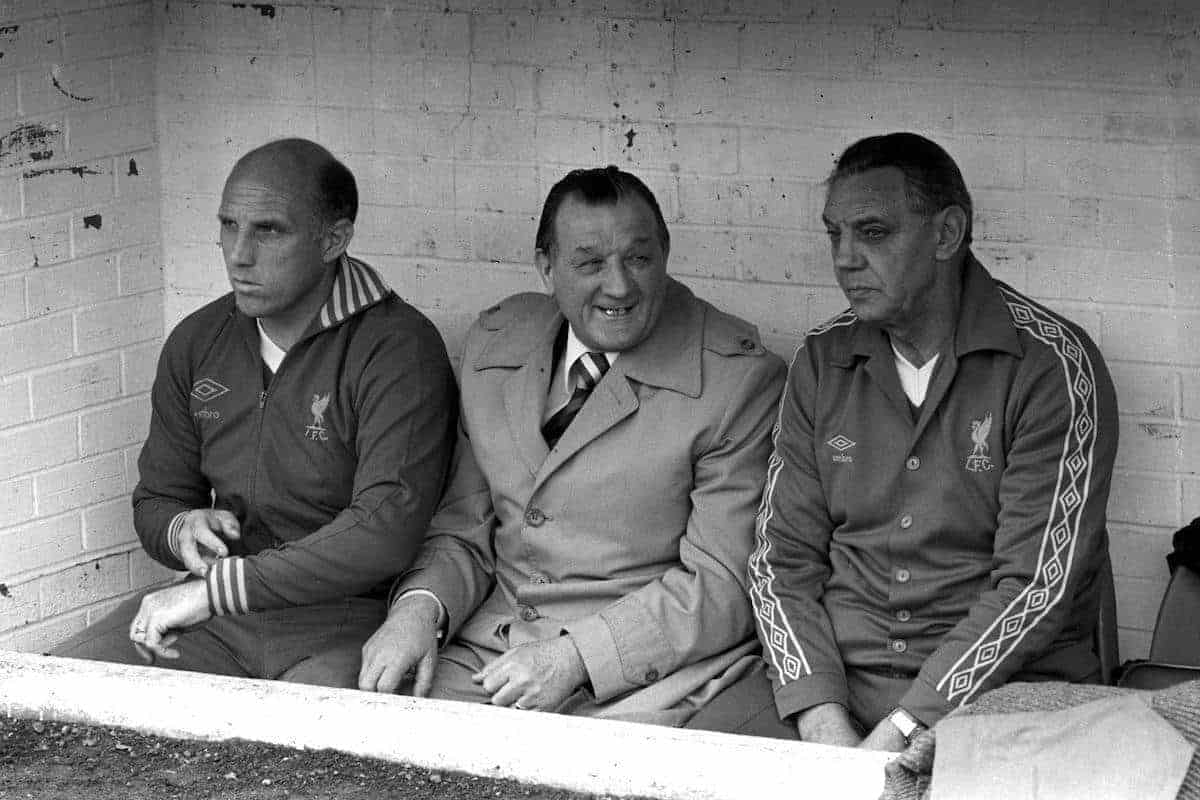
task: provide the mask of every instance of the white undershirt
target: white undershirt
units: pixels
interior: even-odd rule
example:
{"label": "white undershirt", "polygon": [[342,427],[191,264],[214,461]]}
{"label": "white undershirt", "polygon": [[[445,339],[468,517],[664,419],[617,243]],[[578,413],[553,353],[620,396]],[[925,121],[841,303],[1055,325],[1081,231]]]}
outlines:
{"label": "white undershirt", "polygon": [[264,329],[260,320],[256,319],[256,323],[260,337],[260,355],[272,373],[276,372],[286,353],[286,351],[278,347],[271,339]]}
{"label": "white undershirt", "polygon": [[902,387],[910,402],[915,406],[921,406],[927,393],[929,383],[940,354],[935,354],[920,368],[916,367],[901,354],[893,343],[892,347],[896,360],[896,367]]}

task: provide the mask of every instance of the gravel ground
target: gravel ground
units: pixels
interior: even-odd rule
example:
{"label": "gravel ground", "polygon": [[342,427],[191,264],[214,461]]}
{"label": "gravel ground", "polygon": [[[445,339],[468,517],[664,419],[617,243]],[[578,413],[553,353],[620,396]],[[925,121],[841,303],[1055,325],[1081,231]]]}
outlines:
{"label": "gravel ground", "polygon": [[478,800],[500,798],[520,800],[596,800],[597,796],[449,772],[439,772],[331,751],[298,750],[235,739],[219,742],[168,739],[123,729],[0,718],[0,800],[74,800],[79,797],[106,800],[209,800],[423,800],[430,797],[446,800]]}

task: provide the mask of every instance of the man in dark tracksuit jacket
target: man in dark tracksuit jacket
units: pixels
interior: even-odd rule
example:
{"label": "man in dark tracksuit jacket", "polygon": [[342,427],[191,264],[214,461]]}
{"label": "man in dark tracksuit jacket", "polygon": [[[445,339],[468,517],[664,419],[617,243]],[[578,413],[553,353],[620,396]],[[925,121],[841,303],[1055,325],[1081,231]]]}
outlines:
{"label": "man in dark tracksuit jacket", "polygon": [[139,459],[140,481],[133,495],[136,530],[148,554],[172,569],[188,569],[194,578],[134,599],[56,649],[53,654],[134,663],[138,652],[165,667],[354,687],[359,666],[346,658],[383,622],[388,579],[408,566],[421,542],[447,473],[456,420],[456,389],[443,342],[429,320],[394,294],[371,267],[346,255],[357,204],[353,178],[325,149],[304,140],[283,140],[253,151],[238,162],[225,187],[219,218],[223,250],[233,292],[190,315],[168,336],[152,392],[153,411],[149,435]]}
{"label": "man in dark tracksuit jacket", "polygon": [[830,180],[824,214],[837,279],[852,307],[808,334],[793,360],[778,417],[750,571],[751,596],[779,715],[806,741],[899,751],[915,733],[986,690],[1012,680],[1084,681],[1100,677],[1092,640],[1098,610],[1099,572],[1107,562],[1105,511],[1117,441],[1117,413],[1113,385],[1098,350],[1080,327],[993,279],[970,252],[971,201],[956,165],[938,145],[911,133],[866,138],[845,151]]}

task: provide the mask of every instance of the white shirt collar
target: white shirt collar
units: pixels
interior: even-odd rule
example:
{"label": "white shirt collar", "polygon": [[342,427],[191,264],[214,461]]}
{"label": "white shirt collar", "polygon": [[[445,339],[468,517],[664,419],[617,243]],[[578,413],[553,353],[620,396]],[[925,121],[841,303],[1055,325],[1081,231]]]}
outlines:
{"label": "white shirt collar", "polygon": [[[581,355],[590,351],[577,337],[572,327],[568,324],[566,343],[560,369],[562,384],[569,395],[573,391],[574,387],[570,385],[570,368]],[[619,352],[604,352],[611,367],[619,355]]]}
{"label": "white shirt collar", "polygon": [[256,319],[256,323],[260,338],[260,355],[272,373],[276,372],[286,353],[286,351],[279,347],[274,343],[266,332],[262,325],[261,320]]}
{"label": "white shirt collar", "polygon": [[914,366],[893,344],[892,348],[895,355],[896,367],[903,390],[913,405],[918,406],[923,404],[934,368],[940,358],[940,353],[933,356],[920,368]]}

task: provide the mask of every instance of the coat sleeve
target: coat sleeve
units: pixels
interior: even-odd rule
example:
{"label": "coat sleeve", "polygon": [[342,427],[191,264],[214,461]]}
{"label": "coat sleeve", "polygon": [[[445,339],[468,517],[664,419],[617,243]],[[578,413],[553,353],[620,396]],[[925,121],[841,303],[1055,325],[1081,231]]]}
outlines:
{"label": "coat sleeve", "polygon": [[767,352],[757,357],[732,356],[730,360],[748,364],[739,374],[715,434],[694,465],[691,512],[680,540],[678,565],[665,570],[661,576],[592,615],[569,622],[563,626],[580,651],[597,701],[603,702],[657,680],[686,665],[728,649],[747,639],[753,630],[746,594],[746,561],[751,548],[754,512],[761,495],[773,411],[783,383],[783,363]]}
{"label": "coat sleeve", "polygon": [[1025,386],[1014,387],[1021,401],[1001,480],[998,528],[995,536],[990,586],[929,657],[899,704],[929,725],[950,711],[1001,684],[1056,640],[1070,616],[1073,599],[1094,575],[1106,552],[1105,513],[1117,443],[1118,424],[1114,389],[1102,359],[1088,340],[1066,327],[1059,347],[1044,351]]}
{"label": "coat sleeve", "polygon": [[830,539],[834,527],[814,460],[814,408],[817,380],[811,350],[802,345],[793,358],[773,434],[774,446],[768,465],[766,483],[756,523],[756,545],[749,562],[750,594],[765,660],[774,686],[777,710],[781,718],[829,701],[847,705],[848,693],[843,664],[829,618],[821,602],[826,582],[830,575]]}
{"label": "coat sleeve", "polygon": [[168,542],[168,532],[174,519],[183,512],[193,509],[211,507],[211,487],[201,470],[200,441],[189,412],[190,373],[185,345],[186,335],[178,329],[167,339],[160,356],[151,395],[151,417],[148,435],[138,459],[139,481],[132,495],[135,531],[148,555],[171,569],[181,570],[185,567],[173,552]]}
{"label": "coat sleeve", "polygon": [[428,534],[415,564],[396,583],[391,596],[398,597],[408,591],[420,589],[431,592],[440,600],[447,615],[443,643],[449,642],[476,608],[485,600],[492,586],[495,571],[493,537],[496,524],[489,487],[476,461],[469,438],[460,425],[450,482],[430,525]]}
{"label": "coat sleeve", "polygon": [[457,407],[457,390],[444,346],[433,324],[423,319],[419,325],[389,332],[371,352],[361,373],[357,403],[358,424],[355,445],[358,454],[350,503],[326,524],[285,546],[242,557],[218,559],[208,573],[209,598],[215,614],[234,614],[322,602],[362,593],[406,568],[414,559],[439,499],[451,457]]}

